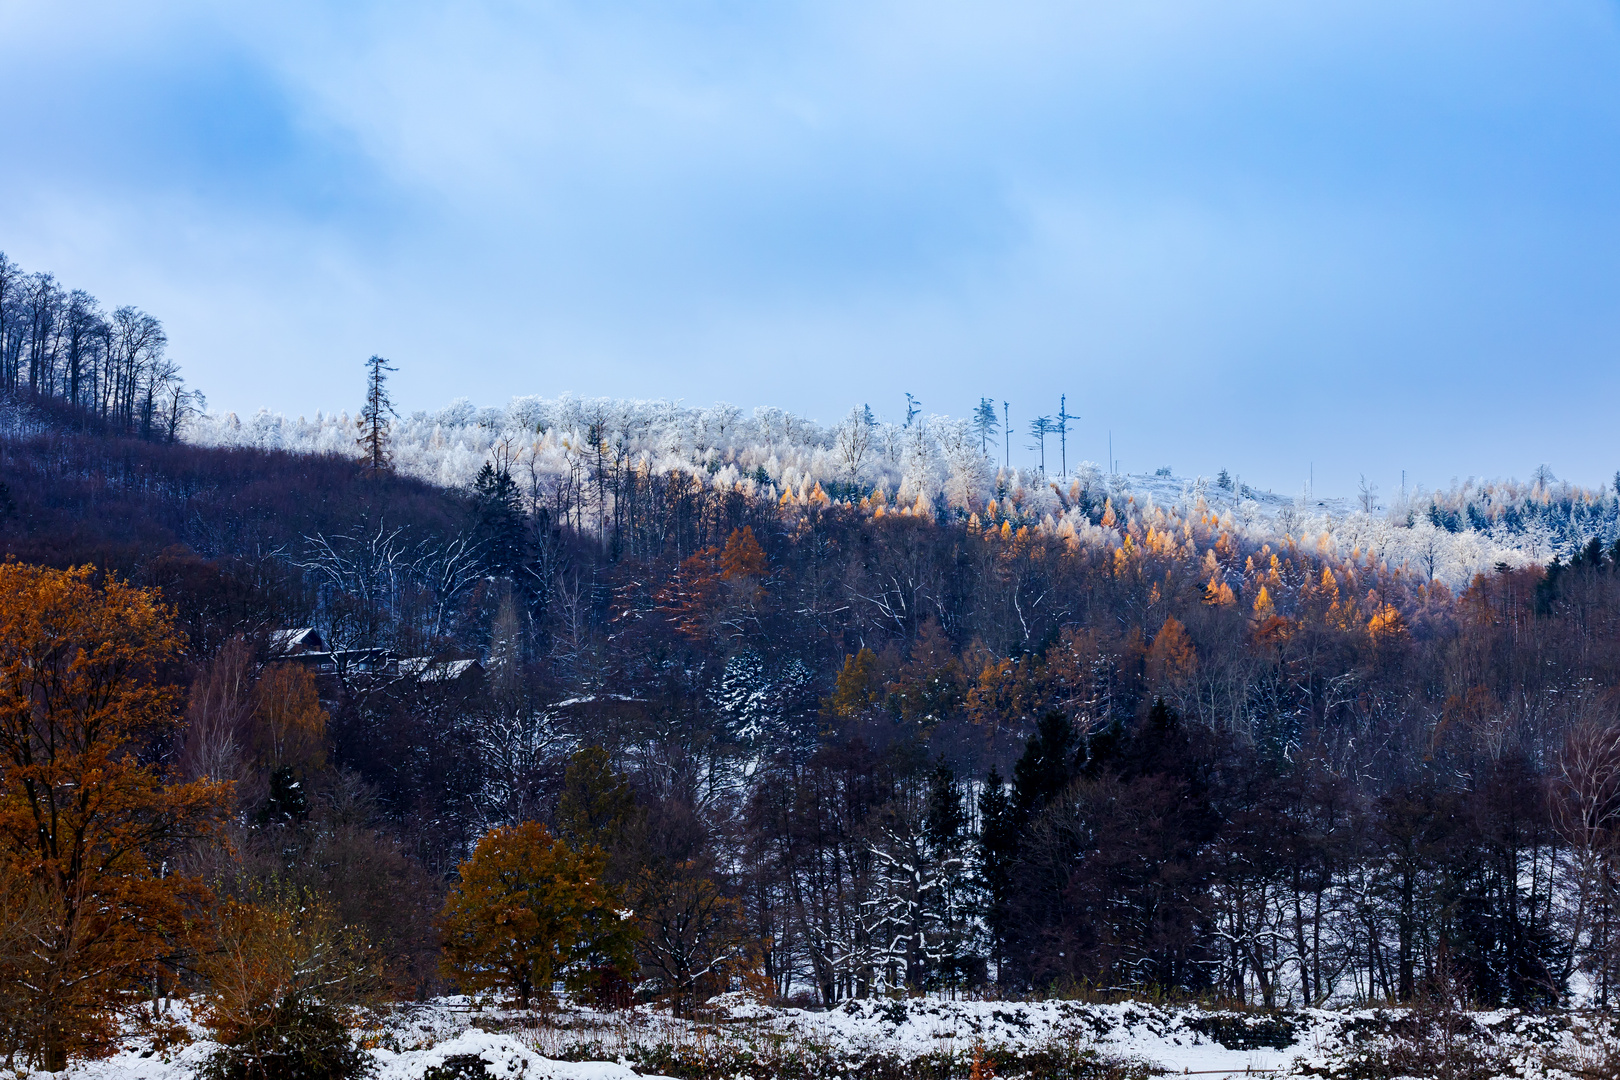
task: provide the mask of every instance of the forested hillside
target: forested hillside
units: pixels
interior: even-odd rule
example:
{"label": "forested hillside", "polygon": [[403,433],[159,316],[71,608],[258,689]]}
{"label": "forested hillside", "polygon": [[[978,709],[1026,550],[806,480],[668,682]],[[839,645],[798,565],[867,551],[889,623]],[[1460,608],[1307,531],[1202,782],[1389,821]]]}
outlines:
{"label": "forested hillside", "polygon": [[[0,541],[18,559],[58,566],[87,561],[163,590],[188,638],[174,674],[190,687],[186,729],[171,753],[191,774],[237,779],[233,882],[291,880],[321,892],[385,947],[402,986],[421,992],[441,986],[433,917],[458,865],[490,829],[539,820],[563,838],[600,844],[640,934],[626,990],[683,1002],[757,976],[781,994],[826,1002],[898,988],[992,988],[1014,994],[1099,986],[1224,995],[1262,1003],[1414,998],[1441,981],[1480,1003],[1547,1004],[1577,991],[1607,996],[1614,955],[1620,553],[1595,539],[1568,560],[1492,570],[1456,587],[1326,538],[1266,537],[1208,499],[1171,507],[1073,483],[1060,521],[998,486],[971,512],[850,482],[716,482],[720,470],[655,469],[585,458],[561,492],[549,474],[533,482],[521,457],[496,454],[462,491],[363,466],[352,444],[325,455],[164,443],[85,429],[36,405],[12,410],[0,444],[6,487]],[[288,672],[312,673],[320,701],[285,739]],[[286,630],[316,630],[320,653],[298,659]]]}
{"label": "forested hillside", "polygon": [[[1070,459],[1066,407],[1030,425],[1046,464],[1028,471],[998,466],[1014,436],[987,399],[968,421],[921,414],[887,425],[860,407],[830,429],[780,411],[633,402],[517,399],[507,409],[392,416],[384,361],[373,357],[365,409],[308,423],[200,414],[165,355],[161,324],[0,264],[0,528],[15,679],[45,670],[16,651],[53,635],[34,609],[60,603],[87,627],[131,611],[145,680],[179,687],[172,699],[131,688],[130,746],[174,783],[147,795],[167,818],[145,856],[183,871],[205,940],[344,941],[342,985],[400,997],[456,988],[543,994],[552,977],[603,1005],[658,998],[684,1013],[727,988],[819,1004],[905,991],[1197,995],[1266,1005],[1455,998],[1530,1007],[1608,998],[1620,961],[1613,922],[1620,898],[1620,501],[1538,472],[1532,480],[1330,502],[1262,493],[1235,476],[1123,475]],[[512,877],[550,868],[529,884],[574,913],[540,960],[492,961],[480,923]],[[261,1022],[229,1021],[217,949],[152,930],[139,938],[141,978],[211,987],[220,1038],[250,1047]],[[37,1016],[13,1042],[49,1062],[105,1026]],[[8,883],[0,892],[14,928],[31,926],[34,909]],[[6,799],[17,800],[37,746],[7,765]],[[123,986],[111,961],[72,985]],[[80,996],[49,1007],[104,1010],[110,998]]]}
{"label": "forested hillside", "polygon": [[[857,501],[880,489],[888,501],[943,517],[1012,519],[1048,535],[1073,536],[1088,544],[1118,544],[1118,536],[1092,530],[1110,501],[1118,518],[1159,509],[1182,516],[1230,515],[1225,527],[1259,543],[1299,542],[1437,579],[1458,590],[1502,562],[1515,567],[1573,556],[1595,538],[1608,547],[1620,538],[1620,498],[1605,486],[1595,490],[1561,482],[1543,465],[1528,482],[1468,480],[1442,492],[1402,487],[1386,493],[1364,480],[1353,497],[1317,498],[1313,493],[1260,490],[1212,462],[1203,476],[1162,465],[1128,475],[1081,459],[1078,426],[1065,412],[1017,423],[987,398],[966,418],[925,414],[908,402],[904,422],[884,423],[865,405],[827,426],[771,407],[745,412],[724,402],[700,409],[663,401],[518,397],[505,408],[476,409],[463,399],[438,412],[413,414],[391,425],[393,461],[397,470],[447,487],[468,488],[486,461],[505,463],[529,500],[579,527],[617,529],[621,486],[640,473],[683,474],[707,486],[759,498],[804,497],[818,489],[832,499]],[[182,428],[186,439],[206,445],[349,454],[354,443],[355,421],[346,413],[294,420],[262,411],[245,422],[231,413],[192,416]],[[1040,465],[1024,469],[1005,464],[1012,449]]]}

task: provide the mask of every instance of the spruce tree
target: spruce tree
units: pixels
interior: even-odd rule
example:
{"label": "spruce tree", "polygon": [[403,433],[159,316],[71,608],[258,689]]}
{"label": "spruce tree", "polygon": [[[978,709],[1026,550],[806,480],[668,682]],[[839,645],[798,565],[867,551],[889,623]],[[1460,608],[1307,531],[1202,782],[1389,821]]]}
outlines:
{"label": "spruce tree", "polygon": [[1021,831],[1003,779],[998,770],[992,767],[979,797],[980,827],[980,870],[987,899],[986,922],[990,930],[992,956],[996,963],[1000,981],[1006,960],[1006,946],[1011,935],[1010,910],[1014,889],[1012,875],[1021,851]]}
{"label": "spruce tree", "polygon": [[1078,742],[1071,724],[1064,712],[1054,710],[1044,715],[1014,769],[1013,784],[1013,806],[1023,825],[1032,815],[1051,803],[1065,791],[1073,778]]}
{"label": "spruce tree", "polygon": [[935,875],[929,905],[926,947],[933,986],[955,987],[964,984],[971,963],[973,891],[966,851],[970,836],[962,788],[949,764],[942,757],[929,777],[924,828],[928,858]]}
{"label": "spruce tree", "polygon": [[528,558],[528,537],[519,488],[505,466],[498,468],[487,461],[474,482],[475,512],[475,536],[483,548],[483,558],[487,572],[494,576],[519,579]]}

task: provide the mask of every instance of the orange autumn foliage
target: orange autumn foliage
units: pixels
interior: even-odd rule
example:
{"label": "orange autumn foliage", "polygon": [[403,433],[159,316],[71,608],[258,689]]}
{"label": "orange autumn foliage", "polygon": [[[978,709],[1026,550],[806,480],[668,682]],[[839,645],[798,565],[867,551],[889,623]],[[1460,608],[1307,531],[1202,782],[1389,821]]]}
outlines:
{"label": "orange autumn foliage", "polygon": [[1149,671],[1156,682],[1173,685],[1184,684],[1195,672],[1197,661],[1196,649],[1183,623],[1171,615],[1165,622],[1154,638],[1148,657]]}
{"label": "orange autumn foliage", "polygon": [[657,594],[658,606],[682,634],[699,641],[705,640],[716,631],[714,613],[720,605],[721,579],[715,565],[720,553],[715,547],[707,547],[682,560],[676,572]]}
{"label": "orange autumn foliage", "polygon": [[729,536],[719,558],[724,581],[747,576],[760,577],[768,574],[768,563],[766,555],[756,538],[751,527],[746,526],[733,530]]}
{"label": "orange autumn foliage", "polygon": [[493,830],[481,839],[470,858],[459,866],[460,881],[448,897],[442,917],[444,933],[443,962],[445,974],[470,993],[504,987],[526,1008],[538,994],[542,1007],[549,1005],[551,984],[560,977],[571,987],[584,987],[606,972],[626,973],[633,963],[633,929],[615,908],[614,898],[603,881],[607,857],[594,845],[576,852],[535,822],[527,822]]}
{"label": "orange autumn foliage", "polygon": [[347,1023],[354,1007],[371,999],[383,986],[373,949],[357,928],[343,924],[330,900],[291,891],[280,895],[260,893],[250,900],[226,899],[207,922],[208,946],[201,951],[197,966],[208,982],[198,1015],[223,1045],[254,1047],[274,1042],[289,1010],[323,1007]]}
{"label": "orange autumn foliage", "polygon": [[735,638],[757,623],[757,610],[767,597],[763,584],[769,576],[769,561],[750,526],[732,530],[723,548],[705,547],[683,560],[669,581],[657,592],[657,606],[683,634],[695,640]]}
{"label": "orange autumn foliage", "polygon": [[51,1069],[61,1069],[70,1053],[101,1050],[113,1034],[113,1011],[138,978],[157,975],[173,952],[191,901],[203,892],[196,880],[161,871],[177,845],[214,828],[229,786],[208,781],[179,784],[159,756],[179,723],[177,690],[159,680],[162,667],[174,658],[183,643],[157,593],[112,579],[98,585],[91,567],[62,571],[8,562],[0,565],[0,864],[8,878],[29,881],[39,907],[40,931],[35,947],[0,973],[0,979],[30,986],[27,1016],[13,1018],[17,1050]]}

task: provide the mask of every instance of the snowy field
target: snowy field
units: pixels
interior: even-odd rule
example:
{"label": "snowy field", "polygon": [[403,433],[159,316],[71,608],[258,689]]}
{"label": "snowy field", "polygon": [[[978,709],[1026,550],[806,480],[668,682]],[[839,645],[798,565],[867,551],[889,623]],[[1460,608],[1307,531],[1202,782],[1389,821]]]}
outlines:
{"label": "snowy field", "polygon": [[[851,1001],[829,1010],[766,1008],[735,995],[716,1000],[702,1021],[682,1021],[654,1008],[612,1013],[566,1007],[545,1018],[448,999],[396,1009],[360,1034],[374,1061],[376,1080],[466,1080],[505,1077],[533,1080],[631,1080],[639,1076],[741,1078],[966,1076],[977,1053],[1001,1076],[1142,1077],[1156,1075],[1335,1077],[1349,1080],[1439,1076],[1572,1080],[1617,1076],[1614,1020],[1593,1013],[1521,1014],[1368,1010],[1241,1013],[1129,1003],[953,1001],[937,999]],[[190,1080],[215,1047],[194,1029],[195,1042],[156,1051],[148,1040],[133,1036],[116,1056],[70,1069],[74,1080]]]}

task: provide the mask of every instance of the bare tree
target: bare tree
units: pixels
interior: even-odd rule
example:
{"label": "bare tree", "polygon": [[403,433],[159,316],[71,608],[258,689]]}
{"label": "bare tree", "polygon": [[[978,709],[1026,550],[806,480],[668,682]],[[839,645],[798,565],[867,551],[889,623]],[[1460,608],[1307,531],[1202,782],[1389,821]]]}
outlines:
{"label": "bare tree", "polygon": [[1053,429],[1060,436],[1061,470],[1061,475],[1067,476],[1066,439],[1070,421],[1080,419],[1078,415],[1066,413],[1066,395],[1060,395],[1060,408]]}
{"label": "bare tree", "polygon": [[1377,484],[1370,484],[1363,473],[1360,478],[1358,497],[1358,502],[1363,512],[1370,514],[1380,507],[1377,501]]}
{"label": "bare tree", "polygon": [[996,413],[992,399],[981,397],[979,404],[974,411],[972,423],[975,431],[981,438],[981,452],[988,458],[988,439],[999,433],[1000,421]]}
{"label": "bare tree", "polygon": [[164,357],[168,339],[158,318],[126,305],[107,316],[94,296],[81,289],[66,291],[50,273],[27,274],[0,253],[0,390],[56,398],[147,438],[173,438],[188,405],[201,397],[188,397],[180,387],[179,367]]}
{"label": "bare tree", "polygon": [[1554,819],[1559,832],[1570,846],[1567,881],[1574,901],[1567,906],[1567,935],[1572,944],[1569,963],[1583,966],[1596,984],[1598,1005],[1608,1006],[1616,967],[1615,923],[1620,905],[1620,795],[1620,727],[1612,723],[1586,723],[1567,734],[1558,762]]}
{"label": "bare tree", "polygon": [[36,273],[29,278],[22,297],[23,317],[26,321],[28,364],[28,390],[35,393],[48,392],[48,381],[54,368],[58,322],[63,302],[62,292],[53,275],[46,273]]}
{"label": "bare tree", "polygon": [[18,362],[22,347],[23,335],[19,332],[22,293],[26,285],[26,277],[21,269],[0,251],[0,390],[16,392],[18,377]]}
{"label": "bare tree", "polygon": [[154,317],[131,306],[124,306],[115,311],[112,318],[111,349],[101,399],[101,413],[128,427],[135,428],[137,404],[146,398],[143,388],[154,367],[163,357],[168,340],[160,322]]}
{"label": "bare tree", "polygon": [[199,391],[187,389],[182,381],[176,376],[166,384],[162,421],[163,430],[167,443],[177,442],[179,432],[188,418],[206,410],[206,397]]}
{"label": "bare tree", "polygon": [[105,322],[96,299],[85,291],[75,289],[68,297],[65,331],[66,350],[63,394],[72,405],[81,405],[81,394],[87,381],[93,377],[97,347],[105,338]]}

